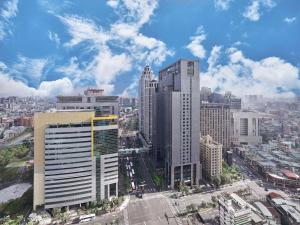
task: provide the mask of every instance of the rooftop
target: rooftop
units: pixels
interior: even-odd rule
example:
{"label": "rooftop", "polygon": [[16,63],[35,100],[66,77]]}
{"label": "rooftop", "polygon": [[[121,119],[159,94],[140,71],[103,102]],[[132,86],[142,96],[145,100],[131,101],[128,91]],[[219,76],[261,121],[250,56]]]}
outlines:
{"label": "rooftop", "polygon": [[271,218],[272,216],[271,212],[267,209],[267,207],[260,202],[256,202],[254,203],[256,206],[262,213],[265,217]]}
{"label": "rooftop", "polygon": [[281,206],[283,210],[289,214],[297,223],[300,223],[300,212],[291,206],[289,205],[283,205]]}

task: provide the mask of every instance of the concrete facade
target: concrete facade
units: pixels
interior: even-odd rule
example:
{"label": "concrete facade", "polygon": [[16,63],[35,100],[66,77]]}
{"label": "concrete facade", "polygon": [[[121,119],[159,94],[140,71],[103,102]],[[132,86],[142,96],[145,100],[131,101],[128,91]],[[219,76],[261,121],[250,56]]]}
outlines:
{"label": "concrete facade", "polygon": [[222,145],[213,140],[209,135],[205,136],[202,136],[201,140],[200,141],[200,158],[203,171],[203,177],[204,175],[207,179],[212,180],[212,178],[216,176],[219,177],[222,173]]}
{"label": "concrete facade", "polygon": [[205,136],[207,135],[211,136],[213,140],[221,144],[223,148],[224,152],[230,148],[230,109],[229,104],[219,103],[213,103],[201,102],[200,109],[200,128],[201,136]]}
{"label": "concrete facade", "polygon": [[153,115],[152,114],[152,96],[155,91],[157,87],[157,82],[158,81],[154,80],[152,72],[150,67],[146,66],[143,71],[141,77],[139,81],[139,130],[148,144],[152,144],[152,119]]}
{"label": "concrete facade", "polygon": [[198,184],[201,177],[200,160],[199,155],[200,117],[199,113],[200,109],[199,71],[199,65],[198,61],[188,60],[180,60],[159,71],[159,80],[158,89],[154,97],[155,104],[153,116],[153,151],[154,159],[157,163],[160,159],[164,166],[166,176],[171,189],[180,182],[185,182],[188,184]]}
{"label": "concrete facade", "polygon": [[219,201],[219,207],[220,225],[251,225],[251,209],[249,208],[247,203],[238,196],[234,194],[229,195],[228,193],[223,193]]}
{"label": "concrete facade", "polygon": [[90,110],[95,110],[99,112],[103,115],[109,115],[118,114],[119,110],[118,108],[119,106],[118,96],[105,96],[102,94],[103,90],[99,89],[87,89],[84,93],[84,95],[72,96],[57,96],[57,100],[56,107],[59,110],[81,110],[85,109]]}
{"label": "concrete facade", "polygon": [[[117,116],[113,115],[96,117],[94,111],[62,111],[60,112],[36,113],[34,117],[34,191],[33,207],[35,211],[38,207],[49,208],[62,207],[100,200],[117,196],[118,180],[118,152],[103,152],[98,149],[99,143],[106,148],[114,149],[118,147],[111,148],[113,142],[117,147],[118,134]],[[103,131],[108,132],[114,132],[108,136],[104,133],[104,138],[100,140],[96,134]],[[112,195],[106,195],[102,194],[105,190],[109,188],[114,191]],[[114,185],[112,188],[106,185]]]}
{"label": "concrete facade", "polygon": [[262,142],[262,138],[259,133],[259,123],[260,117],[258,113],[257,112],[243,111],[234,111],[236,112],[232,112],[231,125],[231,140],[232,144],[237,145],[245,144],[248,145],[254,145],[261,144]]}

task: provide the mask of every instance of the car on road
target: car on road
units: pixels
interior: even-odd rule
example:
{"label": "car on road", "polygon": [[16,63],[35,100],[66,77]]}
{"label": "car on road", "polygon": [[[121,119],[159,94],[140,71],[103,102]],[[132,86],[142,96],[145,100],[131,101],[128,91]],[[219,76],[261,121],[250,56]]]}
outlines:
{"label": "car on road", "polygon": [[267,191],[268,191],[268,188],[266,186],[264,190]]}

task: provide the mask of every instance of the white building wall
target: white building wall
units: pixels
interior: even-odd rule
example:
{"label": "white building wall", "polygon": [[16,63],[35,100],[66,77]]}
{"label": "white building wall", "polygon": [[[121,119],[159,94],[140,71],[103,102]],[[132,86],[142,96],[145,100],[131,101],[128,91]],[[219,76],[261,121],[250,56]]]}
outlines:
{"label": "white building wall", "polygon": [[145,139],[147,143],[151,143],[152,141],[152,102],[153,98],[152,97],[154,92],[157,85],[157,83],[153,78],[152,72],[149,66],[146,66],[143,71],[139,82],[139,130]]}
{"label": "white building wall", "polygon": [[232,133],[231,131],[232,136],[231,139],[233,144],[237,145],[244,144],[254,145],[261,144],[262,142],[262,138],[259,134],[259,121],[260,117],[259,113],[253,112],[241,111],[237,111],[239,112],[233,112],[232,115],[232,125],[231,123]]}

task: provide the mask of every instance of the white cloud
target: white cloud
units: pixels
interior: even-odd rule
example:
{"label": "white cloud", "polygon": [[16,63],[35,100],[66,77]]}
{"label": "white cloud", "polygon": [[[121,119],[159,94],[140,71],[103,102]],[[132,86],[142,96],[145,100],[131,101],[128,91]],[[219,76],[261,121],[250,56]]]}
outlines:
{"label": "white cloud", "polygon": [[[240,96],[248,94],[256,94],[263,95],[267,97],[281,96],[284,97],[294,96],[292,90],[300,88],[299,69],[291,64],[277,57],[269,57],[256,61],[245,57],[241,51],[236,48],[230,48],[225,51],[228,58],[227,64],[222,65],[218,64],[210,67],[206,72],[200,74],[201,80],[200,85],[210,87],[214,90],[218,90],[222,92],[230,90],[235,94]],[[212,54],[216,53],[212,50]]]}
{"label": "white cloud", "polygon": [[62,0],[64,1],[58,0],[38,0],[37,2],[41,7],[46,9],[49,13],[53,14],[61,12],[65,9],[70,8],[74,3],[74,1],[72,0]]}
{"label": "white cloud", "polygon": [[251,5],[249,5],[243,15],[245,17],[252,21],[258,21],[260,18],[259,8],[260,6],[259,1],[253,1]]}
{"label": "white cloud", "polygon": [[72,39],[68,42],[66,44],[67,47],[72,47],[82,42],[89,41],[94,43],[98,45],[102,45],[106,43],[109,39],[110,38],[108,34],[105,33],[101,27],[96,25],[94,21],[75,16],[69,16],[61,17],[63,16],[58,16],[61,21],[68,27],[68,31],[72,37]]}
{"label": "white cloud", "polygon": [[228,10],[230,6],[230,3],[234,0],[214,0],[214,5],[216,9],[226,11],[224,10]]}
{"label": "white cloud", "polygon": [[[131,70],[132,65],[131,58],[127,55],[123,53],[121,54],[115,54],[114,56],[108,48],[103,48],[91,63],[87,69],[91,74],[94,74],[97,87],[101,87],[106,86],[112,84],[116,77],[123,72],[127,72],[127,71]],[[113,88],[110,88],[110,91],[113,91]]]}
{"label": "white cloud", "polygon": [[74,87],[71,80],[69,78],[66,77],[52,81],[42,81],[39,87],[36,91],[36,94],[40,96],[55,96],[59,94],[64,95],[70,94],[74,93]]}
{"label": "white cloud", "polygon": [[[148,23],[155,10],[158,6],[158,1],[156,0],[123,0],[123,4],[119,3],[117,8],[116,6],[117,12],[121,18],[120,18],[123,22],[125,21],[129,23],[133,23],[137,25],[138,29],[139,28],[146,23]],[[126,11],[126,13],[123,12]]]}
{"label": "white cloud", "polygon": [[65,78],[60,79],[52,81],[44,81],[40,84],[38,88],[29,87],[28,85],[23,82],[19,80],[13,79],[10,72],[7,67],[4,63],[0,62],[0,82],[1,86],[0,91],[0,96],[55,96],[59,94],[69,94],[74,93],[74,88],[72,83],[70,79],[65,77]]}
{"label": "white cloud", "polygon": [[0,72],[0,86],[1,84],[0,91],[0,96],[30,96],[34,95],[36,90],[33,88],[28,87],[26,84],[21,81],[18,81],[11,78],[10,75],[6,74],[1,71]]}
{"label": "white cloud", "polygon": [[13,17],[16,17],[18,10],[18,0],[9,0],[11,1],[7,1],[3,4],[3,8],[0,11],[0,40],[3,40],[5,36],[9,33],[11,34],[12,32],[10,28],[11,24],[10,21]]}
{"label": "white cloud", "polygon": [[107,6],[108,5],[113,8],[116,8],[118,6],[119,2],[119,0],[107,0],[106,4],[107,2]]}
{"label": "white cloud", "polygon": [[85,84],[83,81],[84,80],[90,80],[91,78],[91,76],[83,71],[80,67],[79,61],[77,57],[71,57],[71,58],[66,66],[61,66],[55,69],[57,70],[54,71],[61,73],[68,76],[72,81],[75,86],[81,86]]}
{"label": "white cloud", "polygon": [[[155,9],[158,5],[157,1],[151,0],[127,0],[121,1],[115,0],[111,0],[106,2],[119,17],[107,30],[97,24],[92,20],[86,19],[76,16],[58,16],[62,22],[66,25],[67,29],[71,36],[71,40],[64,44],[67,47],[71,48],[83,43],[85,48],[86,53],[91,54],[92,58],[88,62],[82,63],[80,68],[77,61],[70,61],[69,65],[57,69],[68,74],[75,72],[76,81],[81,82],[87,76],[94,77],[97,87],[106,88],[108,93],[114,90],[114,81],[124,73],[133,69],[134,64],[136,69],[142,64],[152,64],[159,65],[165,60],[167,56],[175,54],[166,47],[165,43],[155,38],[146,36],[140,32],[140,28],[146,23],[149,23]],[[118,53],[114,52],[114,48],[119,49]]]}
{"label": "white cloud", "polygon": [[211,51],[210,55],[207,61],[208,65],[208,70],[209,70],[213,69],[216,64],[217,63],[221,53],[222,46],[216,46],[218,45],[214,46],[213,47]]}
{"label": "white cloud", "polygon": [[206,35],[202,26],[201,26],[197,28],[197,31],[195,36],[190,37],[191,42],[185,47],[190,50],[193,55],[201,59],[205,57],[206,52],[202,44],[202,42],[206,39]]}
{"label": "white cloud", "polygon": [[43,58],[35,58],[37,59],[29,58],[21,55],[19,56],[18,57],[18,62],[12,66],[12,70],[11,73],[16,76],[20,78],[28,77],[31,81],[39,83],[45,71],[45,69],[48,63],[48,60]]}
{"label": "white cloud", "polygon": [[[67,77],[52,81],[42,81],[38,87],[38,83],[42,80],[49,61],[45,59],[32,59],[22,56],[19,57],[19,62],[12,66],[10,71],[1,77],[3,79],[9,79],[9,83],[18,85],[26,90],[23,95],[50,95],[62,93],[71,93],[76,89],[88,85],[95,85],[100,88],[104,88],[107,95],[114,91],[116,79],[124,74],[145,64],[156,65],[160,65],[165,60],[167,56],[174,55],[173,51],[168,49],[165,43],[155,38],[144,35],[141,31],[143,25],[150,22],[150,17],[154,15],[154,11],[158,5],[158,0],[108,0],[107,5],[111,7],[118,17],[116,21],[112,23],[109,28],[104,28],[91,19],[84,18],[74,15],[56,15],[65,26],[71,37],[66,43],[62,43],[58,35],[50,30],[47,37],[57,45],[63,44],[65,48],[80,48],[81,54],[76,57],[71,57],[68,64],[57,68],[56,71],[68,76]],[[54,14],[62,8],[69,7],[70,1],[65,5],[56,7],[56,4],[48,0],[41,0],[40,5],[47,8],[49,13]],[[26,79],[36,82],[37,88],[27,87]],[[81,55],[88,56],[89,60],[82,60]],[[136,80],[136,75],[132,75],[132,79]],[[4,91],[8,92],[9,88]]]}
{"label": "white cloud", "polygon": [[262,11],[262,8],[270,9],[276,6],[276,3],[272,0],[253,0],[251,4],[249,5],[248,5],[243,14],[244,17],[254,22],[259,20],[262,14],[261,9]]}
{"label": "white cloud", "polygon": [[58,47],[60,44],[60,38],[59,38],[57,33],[50,31],[48,31],[48,36],[51,41]]}
{"label": "white cloud", "polygon": [[290,17],[292,18],[286,17],[284,20],[284,22],[288,23],[289,24],[290,24],[296,21],[296,17]]}

